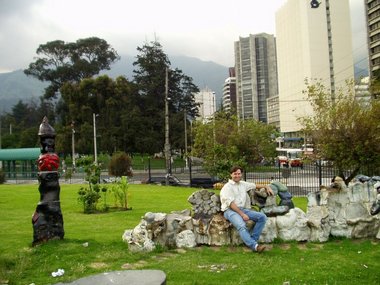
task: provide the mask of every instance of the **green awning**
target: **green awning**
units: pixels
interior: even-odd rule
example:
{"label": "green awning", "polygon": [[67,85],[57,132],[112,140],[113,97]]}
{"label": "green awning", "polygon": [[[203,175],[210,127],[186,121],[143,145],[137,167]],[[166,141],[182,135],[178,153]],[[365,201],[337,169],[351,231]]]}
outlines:
{"label": "green awning", "polygon": [[21,148],[17,149],[0,149],[0,161],[18,161],[35,160],[39,157],[40,153],[40,148]]}

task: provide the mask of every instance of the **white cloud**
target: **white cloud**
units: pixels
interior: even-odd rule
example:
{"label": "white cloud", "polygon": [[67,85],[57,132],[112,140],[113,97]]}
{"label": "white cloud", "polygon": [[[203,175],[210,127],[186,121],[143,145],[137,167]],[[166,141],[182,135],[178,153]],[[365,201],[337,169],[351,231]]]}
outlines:
{"label": "white cloud", "polygon": [[[137,1],[119,0],[27,0],[0,0],[0,43],[2,50],[0,57],[0,72],[24,68],[32,61],[36,50],[40,44],[59,39],[67,42],[92,36],[103,38],[117,50],[119,54],[126,54],[135,55],[137,46],[141,46],[147,41],[159,40],[167,54],[192,56],[205,60],[212,61],[231,67],[234,59],[233,44],[241,36],[263,32],[275,34],[275,11],[287,0],[243,0],[227,1],[195,0],[191,1],[171,0],[141,0]],[[363,0],[349,0],[356,5]]]}

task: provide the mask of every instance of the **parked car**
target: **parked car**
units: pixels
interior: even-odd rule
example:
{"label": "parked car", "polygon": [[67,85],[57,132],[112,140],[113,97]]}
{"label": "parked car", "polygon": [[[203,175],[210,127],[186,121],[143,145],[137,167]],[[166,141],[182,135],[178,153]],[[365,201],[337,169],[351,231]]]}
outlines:
{"label": "parked car", "polygon": [[[151,176],[149,179],[149,177],[146,179],[142,181],[142,183],[147,184],[153,184],[162,185],[166,185],[166,177],[164,176]],[[173,175],[169,175],[168,180],[170,186],[189,186],[189,184],[182,181],[177,177]]]}
{"label": "parked car", "polygon": [[209,189],[213,188],[216,183],[220,182],[220,180],[219,179],[215,179],[211,177],[204,177],[200,178],[192,178],[191,181],[190,186],[193,187],[208,189]]}

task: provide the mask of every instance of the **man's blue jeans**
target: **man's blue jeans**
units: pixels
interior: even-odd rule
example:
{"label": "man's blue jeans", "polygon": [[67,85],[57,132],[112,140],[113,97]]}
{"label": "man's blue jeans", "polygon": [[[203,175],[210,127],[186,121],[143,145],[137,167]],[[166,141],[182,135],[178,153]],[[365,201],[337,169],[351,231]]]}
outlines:
{"label": "man's blue jeans", "polygon": [[255,222],[253,229],[249,232],[246,226],[246,221],[244,221],[242,217],[236,212],[228,208],[224,213],[224,217],[231,222],[236,229],[237,229],[239,234],[243,241],[247,246],[254,251],[258,241],[261,233],[264,229],[267,218],[265,214],[250,209],[240,208],[241,211],[247,215],[249,219]]}

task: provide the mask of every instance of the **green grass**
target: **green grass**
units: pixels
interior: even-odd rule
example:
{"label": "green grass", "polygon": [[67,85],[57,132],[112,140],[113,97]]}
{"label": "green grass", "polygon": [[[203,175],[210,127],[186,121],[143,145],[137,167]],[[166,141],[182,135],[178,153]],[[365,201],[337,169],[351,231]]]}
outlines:
{"label": "green grass", "polygon": [[[300,284],[380,284],[380,253],[378,240],[361,240],[333,239],[326,243],[304,243],[276,241],[268,246],[270,250],[259,255],[251,252],[243,246],[234,247],[230,246],[217,247],[201,246],[193,249],[179,250],[158,249],[150,253],[130,253],[121,238],[124,230],[134,228],[146,212],[167,212],[191,208],[187,199],[196,189],[146,185],[129,185],[129,205],[133,210],[87,215],[82,213],[82,207],[77,201],[77,192],[80,185],[61,185],[61,204],[64,221],[65,236],[64,240],[52,241],[35,247],[31,246],[33,231],[31,218],[39,199],[38,184],[34,185],[0,185],[0,215],[1,219],[0,244],[0,284],[54,284],[60,282],[70,282],[81,277],[107,271],[129,269],[156,269],[163,270],[167,277],[167,284],[281,284],[288,280],[292,285]],[[306,210],[306,198],[293,198],[296,206]],[[61,277],[53,278],[50,273],[62,267],[66,273]],[[109,196],[109,203],[112,207],[112,200]],[[82,245],[88,241],[88,248]]]}

